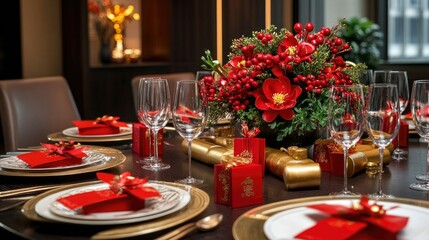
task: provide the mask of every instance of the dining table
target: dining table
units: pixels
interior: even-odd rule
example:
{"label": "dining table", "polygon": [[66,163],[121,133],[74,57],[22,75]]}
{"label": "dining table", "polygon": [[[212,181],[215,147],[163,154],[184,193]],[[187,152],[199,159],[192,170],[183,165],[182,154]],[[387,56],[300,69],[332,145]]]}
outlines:
{"label": "dining table", "polygon": [[[204,184],[198,188],[206,193],[209,197],[206,208],[202,212],[188,220],[167,228],[141,235],[130,237],[126,239],[154,239],[173,230],[177,227],[215,213],[223,214],[223,220],[216,228],[209,231],[195,231],[187,235],[185,239],[234,239],[233,232],[234,222],[247,212],[258,207],[293,200],[299,201],[314,197],[328,197],[330,192],[341,190],[343,186],[343,177],[333,175],[328,172],[322,172],[320,186],[288,190],[282,178],[274,175],[266,168],[263,180],[263,204],[234,208],[226,205],[216,204],[214,200],[214,166],[195,159],[192,160],[192,176],[204,180]],[[18,239],[63,240],[81,240],[92,239],[97,233],[111,229],[136,225],[140,223],[121,224],[109,226],[45,222],[29,219],[23,214],[21,205],[0,213],[0,235]],[[142,156],[133,152],[131,146],[131,141],[121,141],[108,143],[108,147],[120,150],[125,157],[125,161],[117,166],[102,170],[104,172],[117,174],[128,171],[135,176],[153,181],[170,182],[186,177],[188,167],[187,152],[182,146],[183,139],[172,129],[165,129],[163,150],[161,155],[164,162],[171,165],[170,169],[159,171],[149,171],[142,169]],[[408,149],[407,160],[399,161],[392,161],[385,167],[382,177],[383,191],[402,199],[410,199],[425,202],[429,201],[429,193],[410,189],[408,185],[417,181],[415,175],[426,172],[426,165],[427,143],[421,140],[418,136],[410,135]],[[30,176],[10,176],[0,175],[0,190],[7,190],[40,185],[80,183],[97,180],[95,172],[87,172],[61,176],[34,177]],[[378,187],[378,178],[361,172],[348,179],[349,188],[362,194],[368,194],[376,192]],[[12,204],[14,201],[0,200],[0,204]],[[103,144],[96,141],[95,145]]]}

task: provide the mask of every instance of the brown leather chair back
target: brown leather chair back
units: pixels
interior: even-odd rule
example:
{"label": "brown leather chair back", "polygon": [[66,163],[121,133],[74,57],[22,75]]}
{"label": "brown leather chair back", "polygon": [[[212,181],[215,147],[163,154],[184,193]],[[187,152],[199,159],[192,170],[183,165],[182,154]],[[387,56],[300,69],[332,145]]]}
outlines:
{"label": "brown leather chair back", "polygon": [[47,135],[54,132],[73,126],[72,120],[80,119],[80,115],[77,108],[67,82],[62,76],[11,80],[4,80],[0,81],[0,114],[3,130],[5,146],[5,151],[13,151],[20,147],[36,146],[43,142],[48,142]]}
{"label": "brown leather chair back", "polygon": [[138,92],[139,82],[141,78],[149,78],[158,77],[163,79],[167,79],[170,91],[170,98],[172,103],[173,101],[176,89],[176,82],[182,80],[194,80],[195,78],[195,73],[191,72],[183,72],[179,73],[159,74],[143,75],[139,75],[133,78],[131,83],[133,95],[134,105],[137,112],[138,104]]}

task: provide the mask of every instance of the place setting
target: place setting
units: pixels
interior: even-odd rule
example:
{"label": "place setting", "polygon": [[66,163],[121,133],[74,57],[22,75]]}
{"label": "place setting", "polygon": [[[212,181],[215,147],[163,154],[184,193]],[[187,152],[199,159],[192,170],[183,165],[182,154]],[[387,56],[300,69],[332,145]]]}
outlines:
{"label": "place setting", "polygon": [[149,180],[132,176],[128,171],[118,175],[108,173],[96,172],[99,182],[93,183],[80,183],[59,188],[43,193],[31,199],[25,203],[21,210],[24,216],[31,220],[40,222],[61,223],[90,226],[102,226],[113,227],[93,235],[92,239],[114,239],[142,235],[162,230],[182,223],[196,216],[206,209],[210,201],[209,196],[203,191],[197,188],[176,183]]}
{"label": "place setting", "polygon": [[0,176],[36,177],[65,176],[93,172],[107,169],[115,167],[123,163],[126,159],[122,152],[113,148],[100,146],[82,145],[73,141],[61,141],[57,143],[42,143],[40,147],[28,152],[15,152],[9,156],[5,155],[6,157],[0,159]]}
{"label": "place setting", "polygon": [[120,121],[120,117],[114,116],[104,115],[101,117],[99,117],[93,120],[76,120],[72,122],[74,127],[67,128],[61,131],[52,133],[47,136],[48,140],[53,141],[59,141],[64,140],[69,141],[71,140],[84,143],[94,143],[111,142],[130,141],[132,138],[132,124],[127,123]]}

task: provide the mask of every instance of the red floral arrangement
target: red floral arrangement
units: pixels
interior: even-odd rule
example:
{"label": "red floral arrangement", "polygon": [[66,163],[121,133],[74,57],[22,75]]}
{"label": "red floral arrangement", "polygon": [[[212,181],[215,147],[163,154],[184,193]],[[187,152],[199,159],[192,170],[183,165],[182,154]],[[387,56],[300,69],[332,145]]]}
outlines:
{"label": "red floral arrangement", "polygon": [[346,62],[341,55],[351,50],[351,45],[336,35],[342,26],[337,24],[331,28],[322,27],[319,32],[314,32],[314,27],[312,23],[308,23],[304,26],[300,23],[295,23],[294,28],[295,34],[285,29],[278,30],[275,26],[257,32],[253,32],[251,37],[243,37],[233,40],[228,62],[223,66],[217,61],[213,59],[208,49],[202,59],[204,63],[202,67],[207,70],[213,71],[213,76],[206,76],[201,80],[205,87],[201,92],[207,96],[210,112],[209,122],[214,123],[223,118],[228,117],[255,127],[268,126],[277,136],[277,142],[290,135],[295,134],[302,136],[315,131],[326,126],[327,120],[329,89],[332,85],[346,85],[357,84],[360,76],[367,67],[363,64],[357,64]]}

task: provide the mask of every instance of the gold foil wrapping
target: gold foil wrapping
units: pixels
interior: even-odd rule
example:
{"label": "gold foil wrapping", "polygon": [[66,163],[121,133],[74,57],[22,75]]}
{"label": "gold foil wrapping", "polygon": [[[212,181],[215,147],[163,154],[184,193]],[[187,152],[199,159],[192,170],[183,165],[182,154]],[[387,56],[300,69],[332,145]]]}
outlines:
{"label": "gold foil wrapping", "polygon": [[[265,163],[267,168],[275,175],[283,179],[287,190],[291,190],[303,188],[319,187],[321,180],[321,172],[320,165],[307,158],[307,149],[294,147],[290,147],[286,150],[279,150],[267,147],[265,154],[266,159]],[[232,138],[217,137],[213,139],[196,139],[192,141],[192,156],[193,158],[208,164],[219,164],[224,157],[224,155],[231,151],[233,140]],[[187,152],[187,142],[183,140],[182,145],[183,151]]]}
{"label": "gold foil wrapping", "polygon": [[[194,139],[191,146],[192,156],[193,158],[208,164],[212,164],[212,165],[221,163],[222,156],[228,151],[230,151],[228,149],[222,146],[203,140],[198,139]],[[183,141],[182,142],[182,148],[186,153],[187,151],[187,141],[185,140]]]}
{"label": "gold foil wrapping", "polygon": [[319,187],[321,182],[321,172],[320,165],[312,160],[307,158],[307,150],[303,148],[291,147],[287,149],[288,154],[284,151],[266,147],[266,167],[275,175],[283,178],[287,190],[291,190],[305,188]]}

